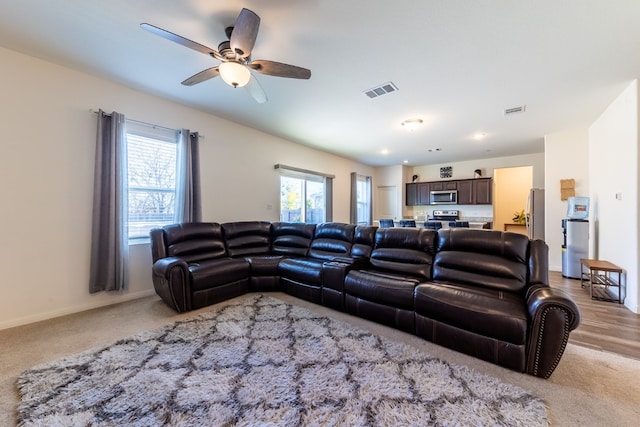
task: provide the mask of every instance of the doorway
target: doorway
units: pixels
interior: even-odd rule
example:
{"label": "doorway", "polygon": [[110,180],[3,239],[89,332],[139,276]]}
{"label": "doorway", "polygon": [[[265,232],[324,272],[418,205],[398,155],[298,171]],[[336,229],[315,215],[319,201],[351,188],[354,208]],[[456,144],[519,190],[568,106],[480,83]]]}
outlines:
{"label": "doorway", "polygon": [[384,219],[391,219],[398,220],[398,212],[397,208],[398,204],[397,197],[397,186],[378,186],[376,190],[376,203],[377,207],[375,220]]}
{"label": "doorway", "polygon": [[[514,223],[513,219],[516,214],[525,210],[530,190],[533,186],[533,166],[526,166],[522,167],[515,167],[495,169],[493,175],[494,186],[493,197],[493,229],[504,231],[509,225]],[[526,227],[522,226],[520,232],[526,235]],[[517,227],[509,229],[509,231],[518,231]]]}

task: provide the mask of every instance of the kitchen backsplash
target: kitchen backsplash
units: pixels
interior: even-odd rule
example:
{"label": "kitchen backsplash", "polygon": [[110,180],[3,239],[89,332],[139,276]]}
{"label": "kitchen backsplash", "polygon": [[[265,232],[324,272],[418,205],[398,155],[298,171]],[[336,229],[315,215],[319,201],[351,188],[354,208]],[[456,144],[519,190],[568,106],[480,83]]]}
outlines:
{"label": "kitchen backsplash", "polygon": [[408,215],[412,218],[420,220],[425,220],[433,216],[433,210],[440,210],[444,209],[449,210],[459,210],[459,220],[476,221],[485,221],[489,222],[493,221],[493,207],[490,205],[479,205],[475,206],[465,205],[447,205],[446,207],[426,206],[415,206],[413,209],[413,215]]}

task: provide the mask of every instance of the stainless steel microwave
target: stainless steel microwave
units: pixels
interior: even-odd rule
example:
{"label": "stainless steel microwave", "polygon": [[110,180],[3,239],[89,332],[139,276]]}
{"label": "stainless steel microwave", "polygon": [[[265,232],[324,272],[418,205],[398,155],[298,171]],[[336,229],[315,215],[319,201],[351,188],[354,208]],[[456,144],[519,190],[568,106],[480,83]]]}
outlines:
{"label": "stainless steel microwave", "polygon": [[430,191],[430,204],[434,205],[443,204],[457,204],[458,198],[458,194],[457,190],[443,190],[441,191]]}

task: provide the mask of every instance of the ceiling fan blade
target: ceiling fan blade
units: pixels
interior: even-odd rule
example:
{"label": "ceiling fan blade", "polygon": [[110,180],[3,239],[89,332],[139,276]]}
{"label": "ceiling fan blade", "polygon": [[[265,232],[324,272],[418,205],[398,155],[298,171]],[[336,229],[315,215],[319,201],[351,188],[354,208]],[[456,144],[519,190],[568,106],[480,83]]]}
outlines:
{"label": "ceiling fan blade", "polygon": [[242,57],[245,58],[249,57],[256,41],[260,23],[260,17],[249,9],[243,8],[238,17],[233,28],[230,39],[230,45],[232,50]]}
{"label": "ceiling fan blade", "polygon": [[257,79],[252,75],[250,79],[248,84],[244,86],[247,91],[257,103],[261,104],[267,102],[268,98],[262,87]]}
{"label": "ceiling fan blade", "polygon": [[256,60],[247,65],[261,74],[283,77],[301,79],[309,79],[311,76],[311,71],[307,69],[300,67],[268,60]]}
{"label": "ceiling fan blade", "polygon": [[183,85],[188,86],[192,86],[218,76],[219,74],[219,67],[217,66],[205,70],[198,73],[190,77],[182,82]]}
{"label": "ceiling fan blade", "polygon": [[214,49],[208,47],[183,37],[163,29],[147,23],[143,23],[139,26],[145,30],[171,41],[181,45],[221,60],[223,59],[219,52]]}

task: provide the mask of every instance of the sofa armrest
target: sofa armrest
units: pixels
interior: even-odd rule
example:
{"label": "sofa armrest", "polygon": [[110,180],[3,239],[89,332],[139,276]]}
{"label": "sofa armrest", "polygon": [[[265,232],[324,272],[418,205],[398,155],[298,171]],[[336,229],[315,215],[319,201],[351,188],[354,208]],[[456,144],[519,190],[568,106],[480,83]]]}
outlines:
{"label": "sofa armrest", "polygon": [[191,309],[191,297],[188,265],[184,259],[175,257],[160,258],[153,264],[152,275],[155,291],[170,307],[179,312],[184,312]]}
{"label": "sofa armrest", "polygon": [[570,296],[561,290],[549,287],[538,287],[530,292],[527,299],[527,306],[531,319],[529,345],[527,352],[527,373],[547,379],[555,369],[565,349],[571,331],[575,329],[580,323],[580,313],[577,306]]}
{"label": "sofa armrest", "polygon": [[548,286],[549,282],[548,275],[549,270],[548,267],[548,245],[542,240],[537,239],[530,241],[528,265],[529,271],[528,286],[536,285],[540,285]]}
{"label": "sofa armrest", "polygon": [[345,279],[348,273],[362,265],[366,265],[365,260],[353,258],[336,257],[331,261],[324,262],[322,266],[322,305],[344,312],[344,285]]}
{"label": "sofa armrest", "polygon": [[335,260],[333,261],[328,261],[323,263],[322,268],[322,284],[323,288],[332,289],[336,291],[343,292],[344,288],[344,280],[349,271],[351,271],[354,267],[353,263]]}
{"label": "sofa armrest", "polygon": [[350,265],[352,269],[353,268],[366,268],[369,264],[368,258],[359,257],[355,258],[349,257],[335,257],[330,261],[333,262]]}

